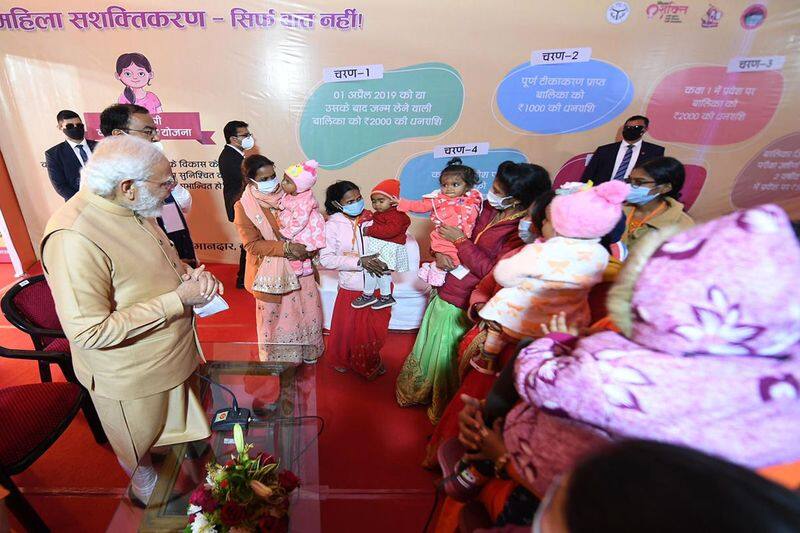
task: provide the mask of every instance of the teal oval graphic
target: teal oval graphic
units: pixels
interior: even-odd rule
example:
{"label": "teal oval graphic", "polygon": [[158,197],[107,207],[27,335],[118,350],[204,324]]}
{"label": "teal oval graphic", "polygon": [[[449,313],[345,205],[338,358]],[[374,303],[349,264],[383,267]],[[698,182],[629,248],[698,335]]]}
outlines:
{"label": "teal oval graphic", "polygon": [[318,87],[307,101],[300,120],[299,135],[301,146],[307,157],[316,159],[325,170],[343,168],[385,145],[405,139],[440,135],[454,125],[461,114],[464,98],[464,87],[459,73],[451,66],[441,63],[426,63],[384,72],[384,79],[333,83],[325,83]]}

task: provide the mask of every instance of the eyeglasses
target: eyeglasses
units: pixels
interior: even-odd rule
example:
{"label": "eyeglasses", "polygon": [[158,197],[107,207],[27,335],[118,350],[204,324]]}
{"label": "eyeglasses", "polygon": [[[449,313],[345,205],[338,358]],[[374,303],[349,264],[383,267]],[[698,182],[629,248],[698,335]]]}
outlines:
{"label": "eyeglasses", "polygon": [[177,185],[178,182],[174,176],[172,176],[166,180],[161,182],[152,180],[141,180],[146,181],[150,183],[158,184],[159,186],[168,190],[174,189]]}
{"label": "eyeglasses", "polygon": [[237,139],[239,137],[245,138],[252,137],[252,133],[247,133],[249,134],[237,135],[236,134]]}
{"label": "eyeglasses", "polygon": [[627,184],[635,186],[646,186],[651,187],[656,185],[656,182],[651,180],[644,180],[640,178],[630,178],[630,177],[623,180]]}
{"label": "eyeglasses", "polygon": [[80,127],[81,127],[85,126],[81,123],[80,124],[68,123],[69,124],[65,124],[63,129],[65,130],[69,130]]}
{"label": "eyeglasses", "polygon": [[142,133],[148,136],[152,137],[156,135],[159,135],[159,130],[156,128],[133,129],[130,128],[126,128],[122,131],[129,132],[137,132]]}

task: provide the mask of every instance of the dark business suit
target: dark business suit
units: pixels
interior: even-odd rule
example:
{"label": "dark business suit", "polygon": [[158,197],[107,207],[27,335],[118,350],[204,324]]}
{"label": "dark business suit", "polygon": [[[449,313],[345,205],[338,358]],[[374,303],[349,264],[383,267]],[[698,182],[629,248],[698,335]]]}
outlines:
{"label": "dark business suit", "polygon": [[[621,142],[617,142],[597,147],[588,165],[585,169],[582,176],[582,181],[585,182],[592,180],[595,185],[608,181],[613,177],[614,167]],[[637,160],[630,162],[629,168],[632,169],[638,165],[653,159],[664,156],[665,148],[662,146],[642,141],[642,145]]]}
{"label": "dark business suit", "polygon": [[193,241],[191,237],[185,217],[172,194],[165,199],[165,204],[176,204],[178,216],[183,225],[183,229],[176,231],[168,232],[162,217],[155,217],[160,228],[165,232],[167,236],[173,244],[180,259],[194,268],[198,267]]}
{"label": "dark business suit", "polygon": [[[239,152],[227,144],[223,149],[218,159],[219,167],[223,183],[223,194],[227,217],[231,223],[234,219],[234,205],[239,199],[243,190],[243,182],[241,170],[241,165],[244,158]],[[237,285],[243,284],[246,255],[242,247],[240,251],[239,270],[237,274]]]}
{"label": "dark business suit", "polygon": [[[81,163],[78,160],[77,152],[67,140],[52,147],[45,152],[46,161],[49,177],[55,189],[62,198],[66,201],[79,191]],[[98,142],[86,139],[86,143],[91,153],[94,149]]]}

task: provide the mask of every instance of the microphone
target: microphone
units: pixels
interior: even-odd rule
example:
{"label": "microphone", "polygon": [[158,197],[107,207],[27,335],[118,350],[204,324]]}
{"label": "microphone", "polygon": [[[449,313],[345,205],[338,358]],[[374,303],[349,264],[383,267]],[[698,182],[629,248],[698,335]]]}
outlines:
{"label": "microphone", "polygon": [[215,414],[211,422],[211,429],[214,431],[232,431],[235,424],[241,425],[243,430],[247,430],[250,419],[250,410],[245,408],[240,408],[235,394],[227,387],[205,376],[195,372],[196,376],[212,385],[221,388],[230,394],[232,398],[232,407],[218,410]]}

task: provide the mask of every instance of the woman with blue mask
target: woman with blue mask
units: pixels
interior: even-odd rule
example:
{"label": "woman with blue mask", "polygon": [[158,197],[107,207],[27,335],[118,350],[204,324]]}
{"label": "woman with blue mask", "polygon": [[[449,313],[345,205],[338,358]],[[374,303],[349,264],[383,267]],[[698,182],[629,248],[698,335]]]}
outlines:
{"label": "woman with blue mask", "polygon": [[350,304],[364,293],[365,271],[379,276],[387,272],[387,266],[375,255],[365,256],[361,225],[372,219],[372,213],[365,209],[365,202],[357,185],[349,181],[339,181],[326,188],[325,208],[329,216],[325,226],[326,247],[320,251],[320,264],[325,269],[338,271],[338,290],[332,316],[326,356],[335,370],[343,373],[350,371],[370,381],[386,372],[380,357],[380,351],[386,339],[392,308],[375,309],[371,307],[356,309]]}
{"label": "woman with blue mask", "polygon": [[273,162],[262,154],[247,156],[242,162],[243,192],[240,199],[234,205],[234,223],[239,233],[246,254],[244,288],[253,295],[256,301],[256,317],[260,359],[279,368],[304,362],[312,365],[325,349],[322,334],[322,310],[320,296],[313,273],[297,275],[291,268],[290,261],[300,261],[311,257],[304,245],[290,242],[282,237],[277,216],[281,209],[280,201],[284,193],[278,185],[280,181]]}
{"label": "woman with blue mask", "polygon": [[[396,399],[400,406],[427,405],[429,420],[434,424],[439,421],[458,388],[460,380],[456,362],[461,341],[472,325],[468,317],[470,295],[480,281],[490,273],[500,258],[522,244],[518,238],[518,225],[536,196],[550,188],[551,183],[547,171],[539,165],[506,161],[499,165],[493,181],[487,184],[487,198],[469,237],[457,226],[442,225],[436,230],[441,238],[454,244],[460,262],[467,270],[466,274],[453,272],[454,266],[446,254],[434,253],[437,268],[448,272],[442,285],[432,291],[413,349],[406,358],[397,380]],[[476,175],[476,171],[462,162],[449,162],[442,172]]]}
{"label": "woman with blue mask", "polygon": [[623,240],[630,250],[646,235],[654,230],[676,225],[682,230],[692,227],[695,223],[690,216],[685,213],[683,204],[679,201],[685,178],[685,170],[683,164],[673,157],[661,157],[647,162],[633,169],[626,181],[632,186],[626,202],[625,214],[626,218],[626,229]]}
{"label": "woman with blue mask", "polygon": [[[482,348],[490,326],[496,327],[481,319],[478,314],[482,307],[503,287],[495,281],[493,270],[484,277],[471,292],[467,306],[467,314],[472,326],[459,342],[457,354],[457,364],[460,386],[447,406],[427,445],[423,466],[434,469],[438,464],[438,449],[443,442],[458,434],[458,415],[463,407],[462,395],[480,399],[485,398],[495,381],[495,377],[478,372],[469,364],[471,360]],[[497,261],[511,257],[522,251],[525,245],[533,243],[543,235],[547,208],[556,194],[550,187],[550,181],[546,170],[536,165],[520,164],[522,170],[527,170],[533,179],[529,184],[529,189],[535,196],[533,202],[522,218],[518,218],[516,236],[520,239],[513,238],[515,246],[499,257]],[[515,351],[510,347],[502,352],[500,367],[504,366]]]}

